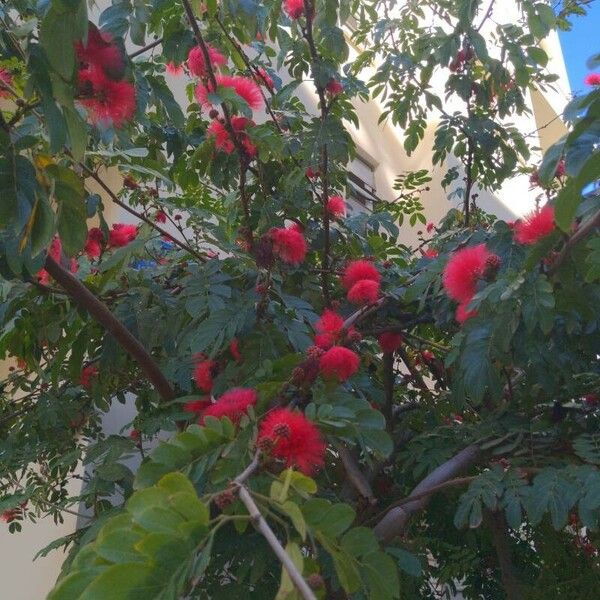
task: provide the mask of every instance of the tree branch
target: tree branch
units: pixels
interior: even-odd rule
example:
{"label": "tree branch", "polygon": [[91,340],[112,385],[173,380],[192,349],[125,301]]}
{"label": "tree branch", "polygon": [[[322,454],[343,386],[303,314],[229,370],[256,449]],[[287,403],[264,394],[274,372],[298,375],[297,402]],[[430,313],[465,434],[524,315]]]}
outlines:
{"label": "tree branch", "polygon": [[430,495],[438,489],[440,485],[445,484],[451,480],[474,463],[480,454],[480,448],[476,445],[470,445],[445,463],[436,468],[419,483],[405,500],[402,506],[397,506],[388,511],[374,528],[374,532],[382,544],[387,544],[402,533],[411,516],[424,508],[427,504]]}
{"label": "tree branch", "polygon": [[386,421],[386,425],[389,433],[393,427],[393,407],[394,385],[395,374],[394,371],[394,356],[393,352],[385,352],[383,355],[383,384],[385,397],[384,414]]}
{"label": "tree branch", "polygon": [[593,233],[596,228],[600,227],[600,211],[597,211],[586,223],[579,227],[575,233],[569,237],[560,253],[554,262],[549,272],[550,275],[554,274],[570,253],[574,246]]}
{"label": "tree branch", "polygon": [[156,364],[153,358],[144,347],[125,327],[119,320],[115,318],[106,306],[101,302],[77,279],[49,256],[47,256],[44,267],[48,272],[65,290],[68,294],[80,307],[85,310],[104,327],[131,356],[138,364],[155,388],[163,401],[172,400],[175,396],[175,392]]}
{"label": "tree branch", "polygon": [[361,471],[351,451],[345,445],[341,444],[336,444],[336,449],[338,453],[345,470],[347,478],[351,484],[361,496],[367,499],[370,504],[376,504],[377,501],[367,477]]}
{"label": "tree branch", "polygon": [[269,545],[288,573],[290,578],[300,593],[304,600],[317,600],[316,596],[302,576],[302,575],[281,544],[273,531],[265,520],[245,485],[246,480],[258,469],[260,454],[258,451],[249,466],[232,482],[237,486],[239,498],[248,511],[254,526],[264,537]]}
{"label": "tree branch", "polygon": [[[328,175],[329,161],[327,145],[321,145],[320,162],[321,196],[324,236],[324,242],[322,258],[322,269],[321,276],[324,302],[326,306],[330,306],[329,281],[330,257],[331,250],[330,231],[330,216],[327,206],[329,194],[329,182]],[[303,30],[304,37],[308,45],[311,58],[311,68],[315,87],[319,98],[321,124],[323,127],[327,118],[329,109],[324,88],[321,84],[317,83],[316,67],[320,60],[313,34],[313,26],[314,6],[312,0],[303,0],[306,22],[306,26]]]}
{"label": "tree branch", "polygon": [[141,213],[140,213],[118,198],[106,183],[102,180],[98,174],[82,162],[76,164],[86,172],[107,194],[113,202],[135,217],[148,224],[154,229],[173,242],[177,246],[202,262],[206,262],[206,257],[202,255],[185,243],[175,237],[156,223]]}
{"label": "tree branch", "polygon": [[406,351],[401,347],[397,348],[397,352],[404,363],[410,374],[415,385],[423,391],[429,393],[430,391],[423,378],[414,366],[410,360]]}
{"label": "tree branch", "polygon": [[344,322],[343,327],[343,331],[347,331],[353,324],[371,314],[379,308],[387,301],[387,297],[382,297],[374,303],[369,305],[364,306],[359,309],[350,315]]}
{"label": "tree branch", "polygon": [[504,515],[501,511],[486,511],[486,520],[489,527],[496,552],[503,586],[506,593],[506,600],[522,600],[523,596],[521,590],[519,582],[516,576],[514,567],[511,556],[511,551],[506,521]]}
{"label": "tree branch", "polygon": [[137,50],[128,55],[130,59],[132,59],[140,55],[149,50],[154,48],[159,45],[163,42],[163,38],[160,38],[156,40]]}

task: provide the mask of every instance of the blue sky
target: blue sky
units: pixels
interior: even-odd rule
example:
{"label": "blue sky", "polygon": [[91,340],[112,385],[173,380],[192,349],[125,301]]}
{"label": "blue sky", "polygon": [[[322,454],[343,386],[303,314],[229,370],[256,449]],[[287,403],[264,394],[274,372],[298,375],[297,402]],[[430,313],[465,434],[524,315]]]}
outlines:
{"label": "blue sky", "polygon": [[571,87],[573,92],[580,91],[585,88],[583,80],[588,71],[586,64],[587,59],[592,55],[600,52],[600,1],[596,0],[590,7],[586,17],[574,17],[572,30],[568,32],[560,32],[560,38]]}

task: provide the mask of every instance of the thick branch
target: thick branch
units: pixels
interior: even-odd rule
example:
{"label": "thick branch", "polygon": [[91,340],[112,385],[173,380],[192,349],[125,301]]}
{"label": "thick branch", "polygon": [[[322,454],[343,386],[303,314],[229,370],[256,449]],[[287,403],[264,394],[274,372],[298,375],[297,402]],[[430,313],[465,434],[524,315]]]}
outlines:
{"label": "thick branch", "polygon": [[304,600],[317,600],[316,596],[302,576],[302,575],[281,544],[273,531],[265,520],[245,485],[246,481],[258,467],[260,454],[257,452],[249,466],[234,480],[234,484],[238,486],[238,494],[240,499],[248,511],[252,522],[255,527],[264,537],[269,545],[288,573],[290,578],[300,593]]}
{"label": "thick branch", "polygon": [[360,469],[352,453],[347,447],[340,443],[336,448],[346,473],[347,479],[360,495],[368,500],[369,504],[375,504],[377,501],[375,497],[370,484],[367,478]]}
{"label": "thick branch", "polygon": [[421,510],[426,506],[431,493],[466,469],[474,463],[479,455],[481,449],[476,445],[471,445],[443,464],[438,467],[423,479],[414,489],[403,505],[391,509],[377,524],[374,529],[375,534],[383,544],[387,544],[403,532],[410,517]]}
{"label": "thick branch", "polygon": [[506,521],[502,512],[490,512],[486,512],[486,520],[492,536],[492,540],[495,547],[501,574],[501,577],[507,600],[522,600],[523,596],[521,590],[519,582],[516,576],[514,567],[511,556],[511,551],[508,534]]}
{"label": "thick branch", "polygon": [[120,321],[113,316],[107,307],[94,296],[80,281],[67,271],[48,255],[45,264],[45,269],[80,307],[85,310],[114,336],[118,343],[135,359],[142,370],[156,389],[163,401],[172,400],[175,396],[175,392],[156,364],[153,358],[144,347],[125,327]]}

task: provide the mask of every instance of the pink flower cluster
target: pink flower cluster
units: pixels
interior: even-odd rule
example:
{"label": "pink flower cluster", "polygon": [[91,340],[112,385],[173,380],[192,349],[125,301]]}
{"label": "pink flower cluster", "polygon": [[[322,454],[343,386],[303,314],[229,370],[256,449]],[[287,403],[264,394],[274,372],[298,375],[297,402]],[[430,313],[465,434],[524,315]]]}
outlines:
{"label": "pink flower cluster", "polygon": [[90,24],[86,43],[80,41],[75,44],[75,48],[80,67],[78,74],[78,101],[88,110],[91,122],[120,127],[134,116],[136,106],[135,86],[123,78],[125,73],[125,58],[122,49],[117,45],[109,34],[100,31]]}
{"label": "pink flower cluster", "polygon": [[346,289],[348,302],[359,305],[375,303],[378,300],[380,292],[380,284],[381,276],[378,270],[372,262],[363,259],[353,261],[348,264],[342,276],[342,285]]}
{"label": "pink flower cluster", "polygon": [[456,320],[462,324],[468,319],[476,315],[476,311],[469,311],[468,307],[476,292],[477,282],[484,277],[487,267],[499,264],[499,258],[488,250],[484,243],[479,245],[460,249],[451,256],[444,270],[442,279],[444,288],[448,296],[457,302]]}

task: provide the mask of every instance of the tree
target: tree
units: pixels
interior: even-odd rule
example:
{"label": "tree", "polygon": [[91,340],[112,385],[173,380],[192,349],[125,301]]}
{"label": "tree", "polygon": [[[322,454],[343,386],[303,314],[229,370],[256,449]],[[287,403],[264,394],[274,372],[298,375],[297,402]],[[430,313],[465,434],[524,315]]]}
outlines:
{"label": "tree", "polygon": [[[495,189],[522,170],[529,156],[528,140],[510,121],[527,110],[526,90],[553,84],[539,41],[589,3],[520,1],[518,23],[496,21],[493,1],[351,2],[158,2],[114,3],[92,24],[84,0],[51,0],[47,5],[14,0],[2,8],[0,137],[2,321],[1,352],[18,360],[2,383],[0,456],[3,518],[15,532],[23,519],[84,509],[89,524],[51,546],[71,548],[51,600],[103,598],[435,598],[460,586],[467,598],[580,598],[598,583],[599,446],[599,267],[600,86],[592,76],[589,94],[574,99],[564,112],[571,132],[548,151],[539,168],[527,167],[540,191],[540,206],[530,217],[509,225],[478,209],[476,190]],[[373,213],[344,218],[345,168],[355,149],[344,124],[357,119],[351,100],[380,99],[390,120],[404,129],[407,153],[420,146],[430,115],[438,115],[432,163],[454,156],[464,168],[449,168],[443,185],[462,205],[422,236],[421,253],[398,244],[398,222],[426,223],[418,197],[430,180],[427,172],[398,173],[399,202],[377,204]],[[134,397],[138,416],[117,435],[104,435],[99,416],[127,397]],[[186,110],[175,101],[164,72],[190,76]],[[319,110],[312,116],[295,94],[302,79],[313,81]],[[138,225],[106,223],[106,201],[135,216]],[[86,468],[81,496],[70,499],[65,487],[82,463]],[[351,62],[341,23],[354,17],[353,39],[362,49]],[[122,190],[113,192],[106,177],[117,169],[124,175]],[[446,78],[443,98],[431,85],[433,76]],[[127,459],[137,453],[144,460],[134,473]],[[167,441],[153,443],[158,431],[170,432]],[[126,55],[124,39],[139,48]]]}

